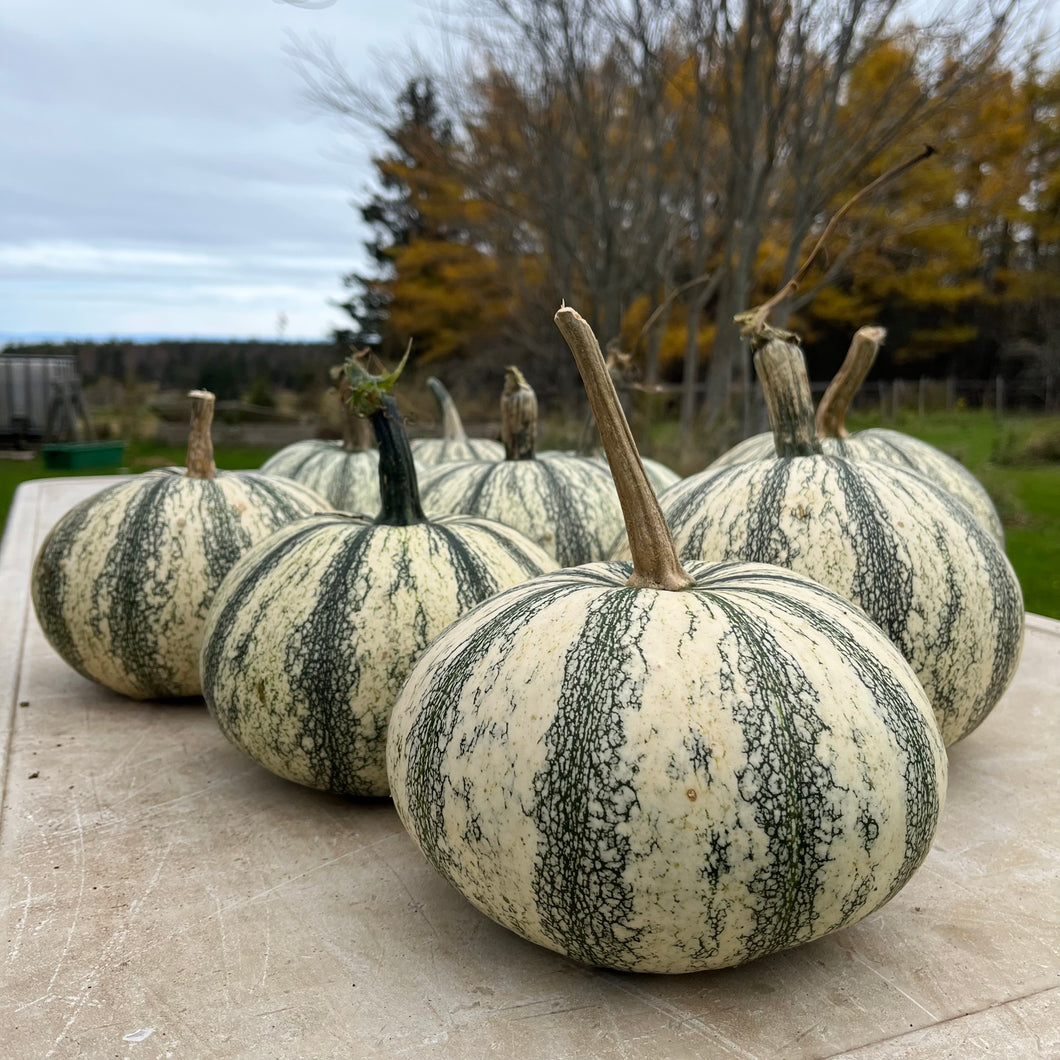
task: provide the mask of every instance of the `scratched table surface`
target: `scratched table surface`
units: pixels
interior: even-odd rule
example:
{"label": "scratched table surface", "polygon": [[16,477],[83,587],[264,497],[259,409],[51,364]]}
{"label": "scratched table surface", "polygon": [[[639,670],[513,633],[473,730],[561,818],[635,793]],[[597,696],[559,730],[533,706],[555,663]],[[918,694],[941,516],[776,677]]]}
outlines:
{"label": "scratched table surface", "polygon": [[952,749],[947,808],[934,848],[915,878],[890,904],[857,925],[817,942],[734,970],[671,977],[622,974],[590,969],[522,941],[478,913],[434,873],[408,839],[388,801],[346,801],[280,781],[225,741],[200,703],[134,703],[80,678],[52,652],[38,627],[27,592],[31,562],[46,531],[69,506],[113,479],[67,479],[25,484],[16,496],[0,556],[0,688],[3,692],[4,803],[0,820],[0,900],[4,972],[0,994],[0,1056],[21,1060],[52,1057],[223,1058],[516,1058],[520,1060],[845,1057],[860,1060],[1060,1057],[1060,709],[1060,623],[1030,615],[1022,666],[1002,702],[976,733]]}

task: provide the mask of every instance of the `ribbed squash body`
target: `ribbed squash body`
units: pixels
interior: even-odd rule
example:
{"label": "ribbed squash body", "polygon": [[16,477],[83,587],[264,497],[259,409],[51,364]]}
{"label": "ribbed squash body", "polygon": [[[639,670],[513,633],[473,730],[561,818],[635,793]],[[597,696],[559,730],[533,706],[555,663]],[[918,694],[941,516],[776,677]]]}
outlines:
{"label": "ribbed squash body", "polygon": [[747,438],[738,443],[713,461],[705,470],[712,471],[717,469],[751,461],[773,459],[776,455],[776,449],[774,436],[772,432],[764,432]]}
{"label": "ribbed squash body", "polygon": [[693,475],[661,494],[659,501],[682,559],[743,560],[776,564],[808,576],[862,607],[898,646],[922,682],[933,705],[947,745],[975,729],[995,705],[1015,673],[1022,646],[1024,615],[1020,585],[1000,546],[962,504],[917,473],[891,465],[819,455],[750,462]]}
{"label": "ribbed squash body", "polygon": [[[1001,520],[987,491],[974,475],[958,461],[926,442],[900,432],[882,428],[872,428],[840,438],[824,437],[819,440],[825,454],[856,461],[876,461],[918,472],[942,489],[961,500],[978,520],[999,543],[1004,544],[1004,532]],[[746,439],[721,456],[708,467],[708,471],[754,460],[770,460],[777,457],[773,433],[765,433]]]}
{"label": "ribbed squash body", "polygon": [[424,473],[419,484],[424,506],[429,514],[464,514],[503,522],[519,530],[555,558],[562,567],[603,559],[623,526],[621,510],[613,481],[605,466],[593,460],[561,453],[544,452],[530,459],[468,462],[440,466]]}
{"label": "ribbed squash body", "polygon": [[497,440],[472,438],[466,436],[458,438],[426,438],[412,440],[410,444],[418,467],[423,471],[443,464],[476,460],[494,461],[503,459],[505,454],[503,445]]}
{"label": "ribbed squash body", "polygon": [[505,456],[505,446],[498,440],[471,438],[466,434],[459,411],[444,385],[436,377],[429,377],[426,382],[438,404],[443,434],[442,438],[427,438],[412,440],[411,445],[417,468],[424,470],[441,464],[474,460],[502,460]]}
{"label": "ribbed squash body", "polygon": [[116,691],[138,699],[188,696],[200,693],[198,666],[204,621],[215,592],[230,568],[251,546],[288,524],[327,507],[324,499],[298,483],[247,472],[218,472],[213,479],[188,478],[182,468],[168,468],[145,473],[107,488],[74,507],[52,529],[38,553],[32,576],[32,596],[38,619],[49,643],[79,673]]}
{"label": "ribbed squash body", "polygon": [[654,460],[642,457],[641,459],[650,483],[658,493],[681,480],[681,476],[666,465]]}
{"label": "ribbed squash body", "polygon": [[403,526],[378,525],[360,518],[326,514],[290,525],[247,554],[222,585],[207,623],[202,656],[203,694],[226,737],[275,774],[305,785],[347,795],[386,795],[385,742],[388,715],[404,680],[419,654],[452,621],[492,594],[555,567],[550,557],[509,527],[461,516]]}
{"label": "ribbed squash body", "polygon": [[591,964],[632,971],[681,972],[726,967],[810,940],[857,921],[896,894],[927,854],[944,797],[946,758],[925,694],[899,652],[858,609],[796,574],[755,565],[686,565],[696,585],[680,592],[628,588],[629,564],[596,564],[546,575],[490,599],[453,625],[424,653],[405,685],[390,720],[388,762],[393,800],[408,831],[440,873],[486,914],[531,941]]}
{"label": "ribbed squash body", "polygon": [[[652,487],[657,493],[677,483],[682,478],[679,474],[660,462],[642,456],[640,459]],[[589,458],[602,464],[605,468],[609,467],[606,455],[594,455]]]}
{"label": "ribbed squash body", "polygon": [[262,465],[261,471],[266,474],[279,476],[302,483],[322,495],[336,510],[373,516],[379,511],[380,501],[378,471],[379,455],[376,449],[347,450],[339,441],[309,439],[284,447]]}

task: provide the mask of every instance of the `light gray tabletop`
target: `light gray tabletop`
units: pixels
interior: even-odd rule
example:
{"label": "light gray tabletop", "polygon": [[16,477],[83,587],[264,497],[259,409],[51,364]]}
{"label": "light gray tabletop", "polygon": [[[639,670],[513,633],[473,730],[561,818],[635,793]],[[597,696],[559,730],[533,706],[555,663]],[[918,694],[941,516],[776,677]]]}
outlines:
{"label": "light gray tabletop", "polygon": [[481,915],[436,875],[405,835],[388,801],[348,802],[279,780],[224,741],[201,703],[134,703],[80,678],[53,653],[40,632],[28,597],[29,568],[44,533],[69,506],[115,479],[49,479],[20,487],[0,552],[0,676],[4,798],[0,830],[0,888],[4,953],[0,1003],[0,1056],[15,1058],[387,1058],[391,1057],[631,1060],[840,1057],[879,1060],[1060,1057],[1060,623],[1030,615],[1021,670],[1001,703],[975,734],[951,749],[948,801],[934,850],[913,880],[888,906],[847,930],[797,949],[729,971],[669,977],[620,974],[586,968],[516,938]]}

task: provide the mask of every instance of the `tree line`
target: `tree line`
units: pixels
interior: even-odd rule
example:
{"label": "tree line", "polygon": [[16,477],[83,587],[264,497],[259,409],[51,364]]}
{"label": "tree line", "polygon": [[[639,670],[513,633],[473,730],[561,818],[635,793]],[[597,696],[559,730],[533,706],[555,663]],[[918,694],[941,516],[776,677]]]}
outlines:
{"label": "tree line", "polygon": [[156,383],[162,389],[209,389],[221,400],[247,399],[257,404],[271,404],[271,390],[277,386],[300,392],[330,386],[329,370],[342,358],[332,342],[283,342],[232,340],[165,340],[136,342],[123,340],[95,341],[69,340],[61,342],[9,343],[4,350],[12,356],[74,356],[82,382],[88,386],[102,379],[139,383]]}
{"label": "tree line", "polygon": [[333,50],[318,44],[297,53],[310,93],[326,110],[383,133],[386,147],[373,158],[378,187],[356,204],[371,233],[368,266],[344,278],[352,341],[395,359],[411,339],[414,358],[458,362],[490,378],[511,360],[561,386],[574,383],[573,368],[550,322],[562,298],[579,309],[612,351],[629,356],[642,383],[681,382],[683,426],[703,412],[712,422],[750,393],[750,357],[735,317],[785,287],[844,202],[890,168],[931,145],[935,153],[848,209],[809,271],[772,312],[771,321],[801,334],[815,379],[831,374],[856,327],[875,322],[889,329],[878,371],[887,375],[990,377],[999,372],[1054,379],[1060,366],[1060,66],[1012,43],[1028,24],[1015,21],[1015,5],[955,5],[952,14],[927,24],[899,0],[738,0],[477,0],[459,62],[442,69],[418,62],[389,100],[350,79]]}

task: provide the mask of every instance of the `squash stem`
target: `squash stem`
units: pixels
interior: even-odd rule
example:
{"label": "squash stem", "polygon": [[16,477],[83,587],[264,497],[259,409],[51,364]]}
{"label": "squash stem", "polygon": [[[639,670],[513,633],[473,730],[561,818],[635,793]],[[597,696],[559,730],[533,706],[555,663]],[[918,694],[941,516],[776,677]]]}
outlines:
{"label": "squash stem", "polygon": [[855,334],[845,359],[830,383],[818,406],[816,416],[816,431],[819,438],[845,438],[850,435],[845,425],[845,417],[854,398],[871,368],[886,334],[882,327],[861,327]]}
{"label": "squash stem", "polygon": [[442,435],[445,440],[450,441],[467,442],[467,436],[458,410],[450,394],[440,380],[433,376],[428,378],[426,382],[438,405],[442,421]]}
{"label": "squash stem", "polygon": [[381,501],[381,511],[374,521],[378,525],[407,526],[428,521],[422,508],[413,456],[402,416],[393,396],[388,393],[381,396],[380,406],[369,418],[377,440],[379,449],[379,478]]}
{"label": "squash stem", "polygon": [[778,457],[819,455],[823,450],[816,434],[812,394],[802,351],[797,345],[782,338],[772,337],[755,353],[754,363],[761,382]]}
{"label": "squash stem", "polygon": [[501,400],[501,439],[505,448],[506,460],[532,460],[536,458],[537,417],[538,410],[536,395],[519,369],[510,365],[505,372],[505,382]]}
{"label": "squash stem", "polygon": [[391,391],[406,363],[411,349],[411,343],[398,367],[386,375],[376,376],[367,373],[356,354],[346,360],[343,373],[349,385],[347,401],[351,409],[370,420],[379,446],[379,476],[381,500],[381,510],[374,522],[379,525],[407,526],[427,521],[422,509],[415,466],[403,418]]}
{"label": "squash stem", "polygon": [[604,449],[610,466],[622,509],[633,563],[633,572],[627,584],[632,587],[675,591],[689,588],[696,583],[679,562],[672,538],[646,473],[596,337],[587,322],[574,309],[564,306],[555,315],[555,322],[571,350],[581,375]]}
{"label": "squash stem", "polygon": [[366,419],[354,411],[350,405],[351,385],[348,378],[342,376],[339,381],[338,390],[342,416],[343,450],[348,453],[364,452],[369,449],[373,430]]}
{"label": "squash stem", "polygon": [[186,463],[186,477],[206,480],[215,478],[217,471],[214,460],[211,429],[215,403],[215,394],[205,390],[193,390],[187,395],[191,400],[190,424]]}

